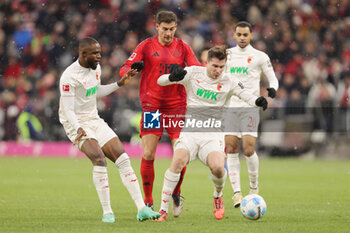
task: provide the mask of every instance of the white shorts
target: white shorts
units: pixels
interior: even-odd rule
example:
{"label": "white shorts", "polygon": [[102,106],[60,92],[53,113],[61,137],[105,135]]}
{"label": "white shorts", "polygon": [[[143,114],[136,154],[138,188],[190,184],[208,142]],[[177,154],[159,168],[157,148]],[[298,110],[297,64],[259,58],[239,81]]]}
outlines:
{"label": "white shorts", "polygon": [[258,129],[260,117],[259,114],[259,108],[229,108],[225,113],[224,120],[225,118],[225,124],[224,122],[225,127],[224,132],[225,130],[225,135],[231,135],[236,136],[241,138],[242,136],[246,135],[250,135],[254,137],[258,137]]}
{"label": "white shorts", "polygon": [[[78,142],[78,147],[81,151],[81,147],[83,143],[86,139],[92,139],[90,138],[97,140],[98,143],[101,148],[110,140],[115,137],[119,137],[116,134],[108,125],[104,120],[100,118],[97,118],[92,120],[81,122],[79,122],[81,126],[85,131],[87,135],[82,138],[83,139]],[[63,126],[69,139],[73,142],[77,135],[77,133],[75,129],[67,122],[68,123],[63,123]]]}
{"label": "white shorts", "polygon": [[190,154],[190,158],[189,162],[195,160],[197,156],[204,165],[207,165],[207,157],[210,153],[215,151],[220,152],[225,156],[224,149],[224,139],[222,133],[205,133],[205,135],[202,133],[190,133],[186,132],[180,134],[180,137],[176,141],[174,147],[174,151],[178,149],[184,149],[188,150]]}

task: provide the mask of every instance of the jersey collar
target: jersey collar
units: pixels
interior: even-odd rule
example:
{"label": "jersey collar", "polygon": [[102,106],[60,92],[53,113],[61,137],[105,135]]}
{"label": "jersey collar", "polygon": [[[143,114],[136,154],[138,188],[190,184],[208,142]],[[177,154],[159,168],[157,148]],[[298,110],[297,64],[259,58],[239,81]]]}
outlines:
{"label": "jersey collar", "polygon": [[249,44],[250,45],[245,46],[247,47],[242,48],[237,45],[237,48],[239,52],[245,52],[249,50],[251,49],[249,48],[253,47]]}

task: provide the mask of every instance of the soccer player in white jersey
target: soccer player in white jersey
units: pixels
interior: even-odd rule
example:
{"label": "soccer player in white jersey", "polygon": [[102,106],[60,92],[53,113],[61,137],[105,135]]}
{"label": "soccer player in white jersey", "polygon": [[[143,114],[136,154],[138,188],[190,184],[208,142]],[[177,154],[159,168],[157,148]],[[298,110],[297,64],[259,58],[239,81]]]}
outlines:
{"label": "soccer player in white jersey", "polygon": [[138,73],[137,69],[132,69],[125,74],[120,81],[107,85],[101,85],[101,68],[99,64],[101,57],[101,48],[99,43],[94,38],[88,37],[81,40],[79,44],[79,58],[64,71],[60,79],[60,99],[59,118],[65,130],[68,137],[91,161],[93,165],[93,182],[96,188],[103,211],[102,222],[115,222],[115,217],[110,205],[110,195],[107,168],[106,157],[113,161],[119,170],[122,182],[127,189],[138,209],[137,220],[141,221],[149,219],[155,219],[159,218],[160,214],[145,206],[142,196],[137,178],[131,166],[129,158],[125,152],[121,142],[116,134],[98,114],[96,103],[96,98],[110,94],[129,81],[129,79]]}
{"label": "soccer player in white jersey", "polygon": [[[257,108],[252,108],[245,102],[235,96],[232,96],[229,107],[234,114],[229,114],[232,124],[226,124],[231,127],[225,129],[225,142],[227,157],[227,164],[229,173],[229,177],[234,193],[233,200],[235,208],[239,207],[243,197],[241,192],[240,177],[239,145],[240,137],[242,140],[242,148],[246,159],[250,183],[250,193],[258,194],[258,178],[259,160],[255,150],[255,146],[257,135],[257,131],[259,123],[259,112]],[[269,58],[267,54],[252,47],[249,43],[253,37],[252,32],[252,27],[250,23],[243,21],[238,23],[235,27],[234,37],[237,43],[236,47],[228,49],[228,57],[226,65],[226,73],[230,73],[233,79],[242,83],[247,90],[256,95],[260,95],[260,82],[261,72],[265,75],[268,80],[270,88],[267,88],[269,98],[274,98],[279,85]]]}
{"label": "soccer player in white jersey", "polygon": [[[245,101],[251,106],[260,106],[267,109],[267,100],[263,97],[257,97],[246,90],[242,85],[235,82],[228,75],[223,73],[227,56],[226,51],[226,47],[220,46],[215,46],[208,51],[208,61],[206,67],[194,66],[186,67],[184,71],[181,67],[171,68],[171,73],[163,75],[158,79],[158,84],[163,85],[180,84],[184,85],[187,95],[187,112],[197,108],[203,107],[208,110],[212,107],[221,110],[232,94],[237,95]],[[165,173],[160,211],[162,215],[157,221],[163,221],[167,220],[169,201],[176,185],[178,183],[181,171],[186,164],[198,157],[204,165],[208,166],[211,172],[214,185],[214,217],[219,220],[223,218],[225,210],[223,204],[222,191],[227,175],[226,169],[224,168],[225,160],[223,137],[222,131],[201,133],[196,128],[195,132],[185,132],[183,128],[178,139],[174,145],[174,155],[170,167]],[[202,116],[204,113],[197,114]]]}

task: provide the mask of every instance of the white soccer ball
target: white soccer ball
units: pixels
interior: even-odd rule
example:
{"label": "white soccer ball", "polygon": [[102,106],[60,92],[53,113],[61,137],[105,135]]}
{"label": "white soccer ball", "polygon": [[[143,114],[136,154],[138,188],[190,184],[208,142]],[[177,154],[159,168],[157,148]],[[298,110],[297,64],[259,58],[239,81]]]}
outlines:
{"label": "white soccer ball", "polygon": [[260,196],[256,194],[250,194],[246,196],[245,196],[242,201],[240,205],[240,210],[242,215],[246,218],[252,220],[256,220],[262,217],[266,212],[266,208],[267,208],[265,200]]}

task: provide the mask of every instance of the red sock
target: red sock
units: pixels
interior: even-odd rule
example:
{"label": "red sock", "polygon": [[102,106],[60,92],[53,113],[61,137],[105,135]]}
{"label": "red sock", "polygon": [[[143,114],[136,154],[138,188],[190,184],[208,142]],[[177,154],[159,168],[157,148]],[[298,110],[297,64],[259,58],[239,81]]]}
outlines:
{"label": "red sock", "polygon": [[173,194],[180,194],[181,190],[181,185],[183,181],[183,180],[186,170],[187,167],[185,166],[181,172],[179,181],[173,192]]}
{"label": "red sock", "polygon": [[153,199],[152,194],[154,178],[154,160],[147,160],[143,158],[142,158],[140,171],[142,179],[143,189],[145,197],[144,200],[145,203],[153,204]]}

